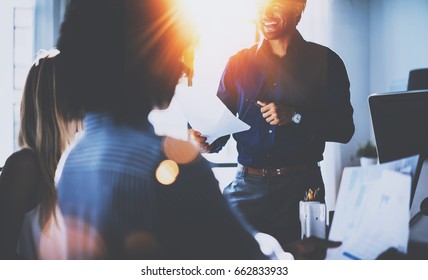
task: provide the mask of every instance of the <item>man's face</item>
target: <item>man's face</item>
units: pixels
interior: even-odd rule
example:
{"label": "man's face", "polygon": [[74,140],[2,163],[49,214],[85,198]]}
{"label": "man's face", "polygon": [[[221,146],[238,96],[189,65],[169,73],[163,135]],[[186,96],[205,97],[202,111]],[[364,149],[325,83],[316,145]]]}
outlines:
{"label": "man's face", "polygon": [[264,35],[267,40],[275,40],[280,39],[290,34],[294,31],[297,24],[297,18],[300,12],[299,6],[291,1],[283,0],[262,0],[259,5],[258,21],[260,28]]}

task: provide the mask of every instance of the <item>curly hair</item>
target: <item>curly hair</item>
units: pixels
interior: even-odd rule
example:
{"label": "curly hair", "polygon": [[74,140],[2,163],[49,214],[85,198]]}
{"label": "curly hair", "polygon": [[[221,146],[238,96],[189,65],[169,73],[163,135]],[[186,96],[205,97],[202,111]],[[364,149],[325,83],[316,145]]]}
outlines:
{"label": "curly hair", "polygon": [[89,112],[101,112],[111,114],[117,122],[139,125],[143,122],[154,107],[164,107],[170,103],[178,80],[182,73],[183,67],[180,59],[184,50],[190,43],[190,33],[181,19],[175,0],[71,0],[61,27],[59,40],[57,46],[62,53],[58,68],[64,88],[61,90],[68,105],[67,111],[70,117],[78,117]]}

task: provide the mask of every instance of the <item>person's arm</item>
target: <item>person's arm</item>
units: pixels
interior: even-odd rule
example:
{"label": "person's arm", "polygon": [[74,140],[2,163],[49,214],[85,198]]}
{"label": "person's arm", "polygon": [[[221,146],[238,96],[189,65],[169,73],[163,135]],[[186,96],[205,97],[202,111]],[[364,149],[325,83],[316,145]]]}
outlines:
{"label": "person's arm", "polygon": [[302,115],[301,123],[297,126],[308,135],[309,139],[316,137],[320,138],[325,141],[344,143],[349,142],[353,135],[355,130],[353,119],[353,108],[350,101],[350,84],[344,63],[336,53],[329,52],[327,62],[327,73],[326,82],[327,92],[326,96],[319,105],[319,109],[312,110],[301,110],[296,112]]}
{"label": "person's arm", "polygon": [[230,135],[228,135],[221,137],[217,139],[212,143],[210,145],[207,141],[206,143],[207,138],[201,134],[202,133],[193,129],[189,129],[188,132],[189,141],[199,148],[200,152],[205,153],[212,153],[219,152],[227,142],[230,137]]}
{"label": "person's arm", "polygon": [[16,249],[25,213],[28,209],[32,199],[37,179],[37,164],[34,156],[29,153],[17,152],[9,157],[6,162],[0,177],[0,259],[12,259],[17,258]]}

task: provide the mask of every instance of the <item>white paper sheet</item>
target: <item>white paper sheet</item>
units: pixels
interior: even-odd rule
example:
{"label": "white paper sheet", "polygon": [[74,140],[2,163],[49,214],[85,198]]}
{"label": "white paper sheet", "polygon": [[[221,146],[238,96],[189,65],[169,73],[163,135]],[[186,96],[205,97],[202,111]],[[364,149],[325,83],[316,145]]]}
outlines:
{"label": "white paper sheet", "polygon": [[411,180],[411,175],[402,173],[412,173],[416,167],[418,156],[386,164],[363,167],[355,167],[345,168],[343,173],[333,221],[329,237],[330,240],[342,241],[342,245],[337,248],[328,250],[326,259],[374,259],[391,246],[406,254],[409,234],[409,211]]}
{"label": "white paper sheet", "polygon": [[203,136],[207,137],[207,142],[210,144],[219,137],[243,131],[250,129],[250,126],[242,121],[231,113],[225,105],[215,96],[209,96],[189,89],[185,94],[180,94],[180,97],[178,101],[184,114],[192,128],[200,132]]}

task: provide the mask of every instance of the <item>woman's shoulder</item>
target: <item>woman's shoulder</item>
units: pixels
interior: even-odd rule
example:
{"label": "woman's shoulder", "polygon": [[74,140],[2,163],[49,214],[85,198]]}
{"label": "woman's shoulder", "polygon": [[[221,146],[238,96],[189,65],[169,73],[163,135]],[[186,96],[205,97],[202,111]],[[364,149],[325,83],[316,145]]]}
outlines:
{"label": "woman's shoulder", "polygon": [[15,169],[26,169],[24,170],[32,169],[36,169],[38,165],[36,154],[30,149],[26,148],[24,148],[10,155],[5,164],[5,168],[8,167],[12,167]]}
{"label": "woman's shoulder", "polygon": [[36,154],[32,150],[28,149],[22,149],[9,156],[9,157],[6,161],[2,171],[2,177],[5,177],[4,181],[9,181],[11,180],[15,182],[18,178],[22,178],[17,181],[28,182],[33,182],[30,184],[23,184],[26,185],[34,185],[34,182],[37,182],[37,178],[39,175],[39,165]]}
{"label": "woman's shoulder", "polygon": [[3,168],[0,178],[0,196],[9,197],[16,199],[20,199],[27,200],[30,196],[30,204],[25,207],[25,211],[28,211],[33,208],[37,203],[37,195],[35,195],[37,191],[40,178],[40,171],[36,156],[34,152],[28,149],[24,149],[19,151],[18,151],[9,156]]}

